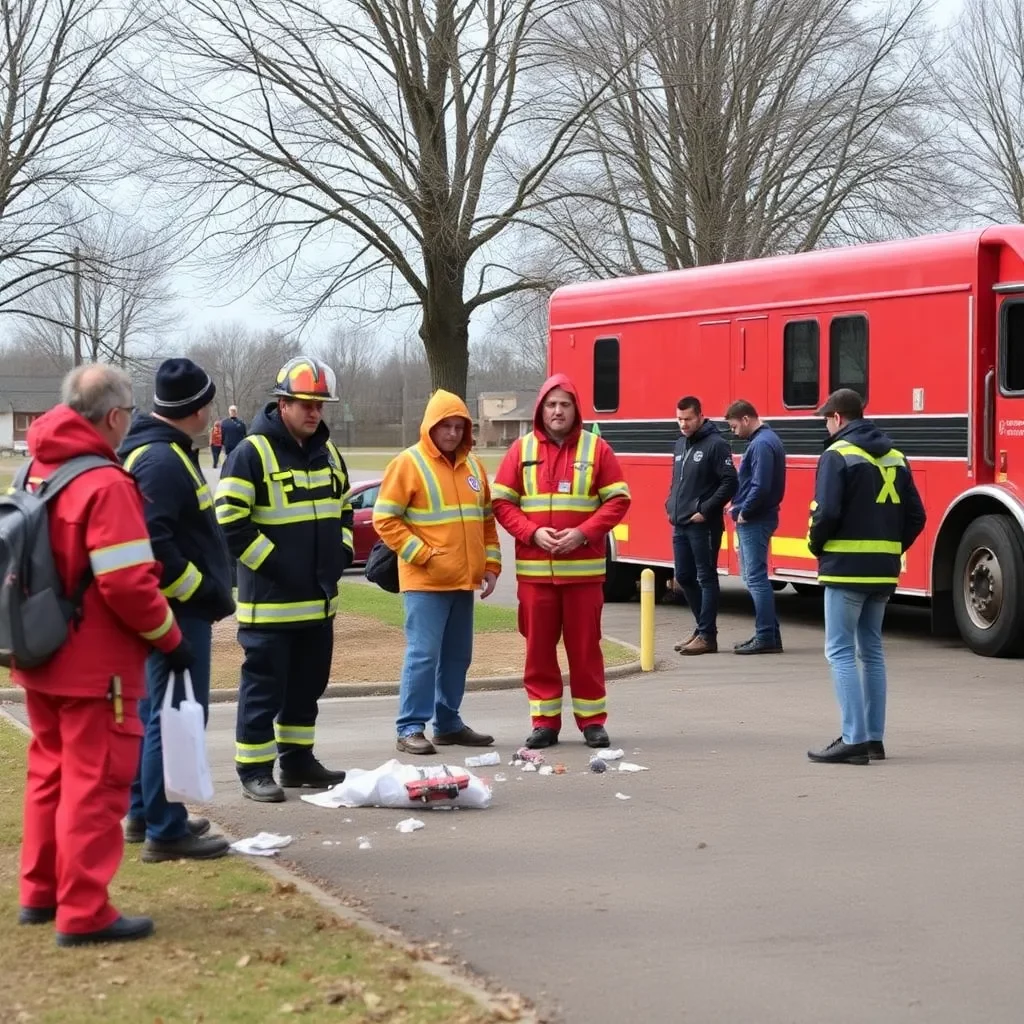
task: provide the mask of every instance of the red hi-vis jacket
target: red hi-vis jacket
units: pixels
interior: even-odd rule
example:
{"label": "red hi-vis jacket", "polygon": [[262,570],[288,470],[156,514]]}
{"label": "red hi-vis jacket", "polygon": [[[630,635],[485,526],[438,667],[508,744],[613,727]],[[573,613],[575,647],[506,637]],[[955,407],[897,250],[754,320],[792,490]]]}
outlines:
{"label": "red hi-vis jacket", "polygon": [[[559,373],[546,380],[539,393],[534,414],[534,430],[509,448],[492,483],[492,499],[495,518],[515,539],[516,572],[518,580],[559,584],[603,581],[606,569],[606,536],[627,514],[631,498],[618,460],[610,446],[600,436],[581,429],[578,392],[568,377]],[[572,395],[576,408],[576,426],[560,446],[543,430],[542,407],[547,394],[558,387]],[[564,555],[553,555],[533,543],[534,533],[543,526],[559,530],[579,528],[588,543]]]}
{"label": "red hi-vis jacket", "polygon": [[[181,634],[165,597],[160,592],[161,565],[154,560],[137,485],[129,473],[116,465],[89,471],[70,483],[48,506],[50,538],[56,567],[66,593],[73,592],[90,566],[95,578],[84,594],[80,624],[71,627],[66,642],[46,664],[30,670],[12,668],[12,678],[20,686],[53,696],[87,698],[106,697],[114,675],[120,678],[124,697],[137,699],[145,695],[144,665],[152,645],[167,653],[180,644]],[[43,480],[71,457],[93,453],[117,461],[114,451],[85,418],[61,404],[32,423],[26,440],[33,458],[29,484]]]}

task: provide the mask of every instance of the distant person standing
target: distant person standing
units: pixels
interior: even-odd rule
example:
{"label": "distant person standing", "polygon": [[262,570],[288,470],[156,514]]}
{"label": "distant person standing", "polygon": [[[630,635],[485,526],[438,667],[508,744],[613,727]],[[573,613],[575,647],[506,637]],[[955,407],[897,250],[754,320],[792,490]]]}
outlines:
{"label": "distant person standing", "polygon": [[668,519],[673,528],[673,545],[676,580],[695,616],[695,630],[677,645],[676,650],[685,656],[717,653],[717,618],[720,590],[717,567],[724,527],[724,508],[737,491],[737,475],[730,446],[715,424],[704,417],[699,399],[693,396],[685,396],[677,402],[677,419],[681,434],[675,446],[670,492],[666,504]]}
{"label": "distant person standing", "polygon": [[209,439],[213,468],[217,469],[222,447],[223,440],[221,423],[219,420],[215,420],[212,425]]}
{"label": "distant person standing", "polygon": [[224,456],[226,460],[245,437],[248,431],[246,423],[238,417],[238,410],[235,405],[231,405],[228,410],[229,416],[220,422],[220,426]]}
{"label": "distant person standing", "polygon": [[864,418],[861,396],[850,388],[834,391],[817,413],[823,417],[831,440],[818,463],[807,546],[818,559],[818,580],[825,588],[825,655],[830,665],[842,721],[842,735],[820,750],[807,752],[814,762],[861,764],[886,758],[883,742],[886,708],[887,684],[882,629],[886,606],[898,583],[902,557],[925,528],[926,514],[905,457],[876,426]]}
{"label": "distant person standing", "polygon": [[774,593],[768,575],[768,559],[771,537],[778,528],[780,507],[785,491],[786,467],[784,445],[771,427],[761,422],[754,406],[745,400],[736,400],[726,411],[725,418],[736,437],[749,443],[738,469],[738,486],[729,512],[735,522],[743,578],[753,601],[755,614],[755,636],[735,645],[734,652],[740,656],[783,652],[780,627],[776,615]]}

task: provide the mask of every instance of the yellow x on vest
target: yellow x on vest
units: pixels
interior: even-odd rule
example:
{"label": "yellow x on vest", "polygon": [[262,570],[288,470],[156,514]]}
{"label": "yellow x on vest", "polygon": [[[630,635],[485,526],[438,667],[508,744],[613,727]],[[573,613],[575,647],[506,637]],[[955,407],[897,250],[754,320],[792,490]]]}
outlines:
{"label": "yellow x on vest", "polygon": [[888,502],[900,504],[901,500],[896,489],[896,478],[898,469],[907,465],[902,453],[892,448],[886,455],[876,458],[863,449],[846,441],[836,441],[828,450],[835,451],[849,461],[864,461],[876,466],[882,477],[882,485],[875,500],[879,505]]}

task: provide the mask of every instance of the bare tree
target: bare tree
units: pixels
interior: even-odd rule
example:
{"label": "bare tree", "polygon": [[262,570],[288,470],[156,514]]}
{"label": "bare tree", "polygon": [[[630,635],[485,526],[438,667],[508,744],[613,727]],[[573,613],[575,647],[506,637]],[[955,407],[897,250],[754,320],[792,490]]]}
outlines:
{"label": "bare tree", "polygon": [[549,233],[561,251],[554,279],[581,272],[608,275],[681,268],[878,237],[919,227],[933,215],[935,178],[925,171],[937,148],[938,128],[927,123],[928,79],[924,40],[929,28],[924,0],[894,0],[873,9],[853,0],[599,0],[573,10],[569,30],[578,43],[569,69],[586,91],[596,69],[625,66],[615,98],[588,119],[589,156],[569,163],[547,184],[562,196],[549,207]]}
{"label": "bare tree", "polygon": [[530,213],[549,174],[575,143],[579,125],[603,86],[566,99],[540,70],[555,59],[547,23],[576,0],[303,0],[169,0],[158,50],[147,56],[132,94],[158,169],[172,168],[193,197],[210,196],[212,205],[201,214],[215,218],[226,259],[235,267],[263,260],[263,274],[278,273],[294,293],[302,247],[328,244],[334,262],[314,282],[306,314],[342,300],[369,313],[415,307],[434,385],[462,393],[466,386],[469,320],[483,305],[536,283],[524,277],[514,256],[500,260],[494,243],[513,221]]}
{"label": "bare tree", "polygon": [[67,234],[79,223],[73,211],[77,198],[110,175],[110,110],[117,73],[113,59],[118,50],[136,37],[146,21],[141,2],[127,3],[121,15],[104,0],[1,0],[0,5],[0,312],[24,312],[23,300],[34,288],[70,267],[73,258]]}
{"label": "bare tree", "polygon": [[1024,0],[966,0],[961,18],[952,29],[948,58],[936,66],[936,79],[952,121],[947,138],[949,158],[956,169],[961,187],[953,191],[954,210],[963,215],[980,215],[996,221],[1024,221]]}
{"label": "bare tree", "polygon": [[169,308],[174,296],[168,282],[175,255],[167,239],[114,213],[104,213],[83,222],[70,236],[79,260],[69,272],[42,282],[22,303],[27,317],[22,332],[56,362],[109,361],[126,365],[144,338],[156,343],[162,331],[171,324]]}
{"label": "bare tree", "polygon": [[253,333],[240,324],[227,324],[211,329],[187,348],[186,354],[205,369],[217,385],[216,408],[219,414],[225,414],[229,405],[236,405],[243,417],[250,418],[271,401],[270,392],[276,381],[278,371],[286,361],[299,353],[299,344],[276,331]]}

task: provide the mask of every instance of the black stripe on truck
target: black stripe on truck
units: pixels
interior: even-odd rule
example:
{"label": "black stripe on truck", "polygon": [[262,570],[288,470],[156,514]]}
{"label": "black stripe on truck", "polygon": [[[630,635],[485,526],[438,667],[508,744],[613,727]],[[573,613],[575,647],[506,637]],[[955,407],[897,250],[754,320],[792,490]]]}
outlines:
{"label": "black stripe on truck", "polygon": [[[965,459],[968,455],[968,419],[966,415],[936,417],[868,417],[876,426],[890,437],[895,447],[909,458],[919,457]],[[680,433],[676,420],[641,421],[619,420],[597,420],[601,434],[618,454],[662,455],[671,453]],[[826,446],[828,435],[822,418],[809,416],[764,419],[780,437],[788,455],[820,455]],[[742,454],[747,443],[734,437],[724,422],[715,421],[717,426],[730,442],[735,453]],[[591,421],[586,424],[588,429],[594,425]]]}

